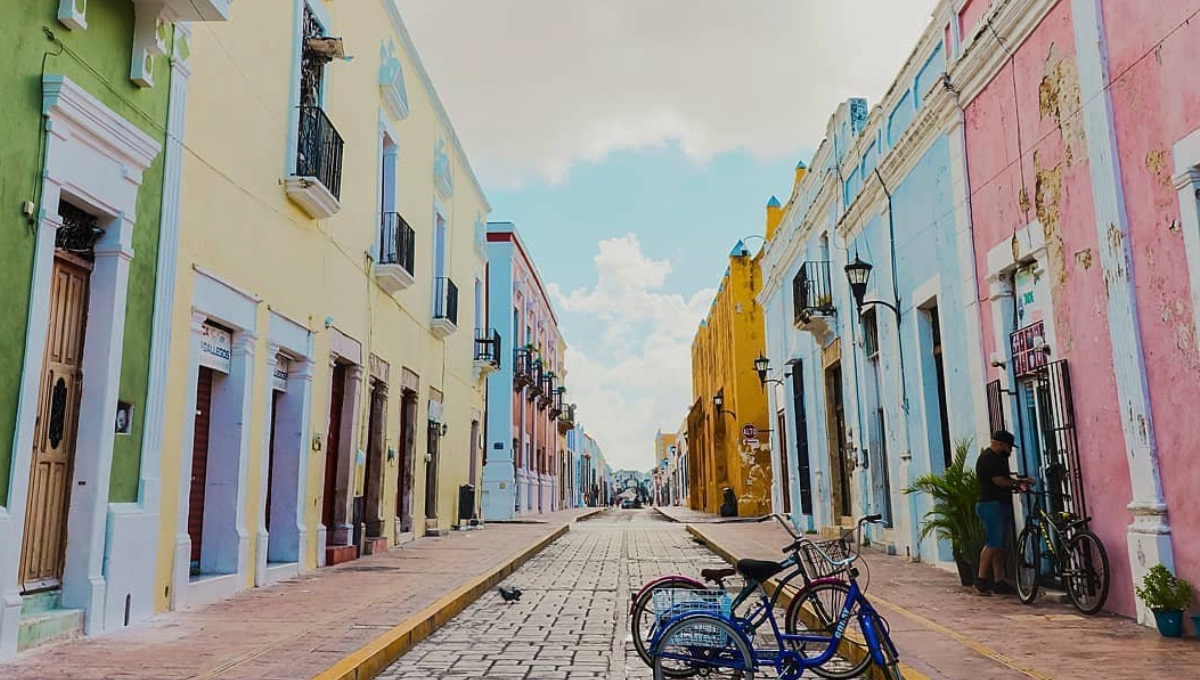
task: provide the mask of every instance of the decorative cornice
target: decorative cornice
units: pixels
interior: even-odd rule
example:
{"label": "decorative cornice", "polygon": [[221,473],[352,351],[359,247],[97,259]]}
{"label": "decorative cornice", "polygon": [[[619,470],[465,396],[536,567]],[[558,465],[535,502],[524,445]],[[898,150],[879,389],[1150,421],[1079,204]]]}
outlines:
{"label": "decorative cornice", "polygon": [[451,121],[423,64],[394,0],[380,0],[386,11],[400,40],[403,50],[410,59],[415,70],[428,95],[434,109],[442,122],[463,170],[471,181],[476,192],[482,201],[486,212],[491,212],[492,208],[480,183],[472,168]]}
{"label": "decorative cornice", "polygon": [[48,120],[48,126],[61,120],[70,126],[88,134],[92,145],[99,144],[105,146],[103,150],[131,167],[138,175],[148,167],[158,155],[162,148],[160,143],[107,107],[68,77],[61,75],[46,75],[43,79],[43,114]]}
{"label": "decorative cornice", "polygon": [[982,92],[1008,60],[1008,52],[997,44],[993,35],[991,41],[983,40],[983,34],[995,31],[1001,38],[1009,51],[1016,51],[1060,0],[999,0],[981,19],[975,33],[968,37],[964,36],[962,54],[950,70],[951,80],[959,94],[961,102],[964,107]]}

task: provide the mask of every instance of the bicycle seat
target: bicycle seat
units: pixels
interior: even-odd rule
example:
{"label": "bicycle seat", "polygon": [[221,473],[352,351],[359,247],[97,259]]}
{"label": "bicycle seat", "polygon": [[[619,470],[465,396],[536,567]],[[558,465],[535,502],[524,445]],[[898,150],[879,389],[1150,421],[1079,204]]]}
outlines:
{"label": "bicycle seat", "polygon": [[737,562],[736,567],[738,572],[748,579],[760,583],[783,570],[785,566],[778,562],[762,560],[746,559],[742,559]]}
{"label": "bicycle seat", "polygon": [[712,582],[727,578],[736,574],[736,570],[732,568],[722,568],[718,569],[703,569],[700,573],[702,578],[707,581]]}

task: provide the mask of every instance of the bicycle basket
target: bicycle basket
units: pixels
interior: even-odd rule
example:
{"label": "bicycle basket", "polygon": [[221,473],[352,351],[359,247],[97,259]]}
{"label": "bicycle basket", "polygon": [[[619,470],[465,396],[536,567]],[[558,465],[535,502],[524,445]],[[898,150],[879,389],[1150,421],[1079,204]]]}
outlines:
{"label": "bicycle basket", "polygon": [[689,625],[673,634],[670,638],[671,644],[679,646],[692,648],[727,649],[735,646],[735,641],[726,628],[709,619],[691,620]]}
{"label": "bicycle basket", "polygon": [[730,618],[732,601],[727,593],[720,589],[692,589],[660,588],[652,591],[655,619],[664,623],[669,620],[689,613],[703,613]]}
{"label": "bicycle basket", "polygon": [[821,542],[805,542],[801,547],[801,555],[806,573],[812,578],[836,577],[848,570],[849,565],[834,565],[826,557],[838,561],[845,561],[854,555],[849,542],[845,537]]}

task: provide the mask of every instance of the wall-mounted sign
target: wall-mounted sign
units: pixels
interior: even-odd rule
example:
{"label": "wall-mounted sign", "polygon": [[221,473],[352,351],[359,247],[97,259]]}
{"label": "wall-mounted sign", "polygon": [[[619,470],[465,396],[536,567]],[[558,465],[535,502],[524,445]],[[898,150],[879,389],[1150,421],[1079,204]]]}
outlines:
{"label": "wall-mounted sign", "polygon": [[273,388],[275,391],[286,392],[287,388],[287,380],[290,367],[290,360],[286,357],[278,354],[272,375]]}
{"label": "wall-mounted sign", "polygon": [[202,327],[202,332],[199,361],[200,365],[228,374],[230,370],[231,352],[231,337],[230,333],[206,322]]}
{"label": "wall-mounted sign", "polygon": [[119,401],[116,413],[115,426],[115,433],[121,435],[129,435],[131,431],[134,407],[132,403],[123,401]]}
{"label": "wall-mounted sign", "polygon": [[742,435],[743,439],[757,439],[758,430],[754,424],[744,424],[742,428]]}

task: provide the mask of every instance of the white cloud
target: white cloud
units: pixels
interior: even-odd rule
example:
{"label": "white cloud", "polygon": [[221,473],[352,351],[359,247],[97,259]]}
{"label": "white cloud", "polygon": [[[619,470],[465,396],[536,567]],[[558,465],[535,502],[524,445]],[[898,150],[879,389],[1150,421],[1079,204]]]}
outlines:
{"label": "white cloud", "polygon": [[688,297],[661,291],[672,269],[671,261],[646,258],[635,234],[600,241],[594,261],[597,275],[596,285],[564,293],[555,283],[547,286],[565,327],[577,329],[600,328],[600,333],[570,333],[566,358],[570,400],[578,404],[580,422],[599,442],[613,468],[648,469],[653,463],[653,438],[658,427],[670,432],[679,426],[691,402],[691,341],[699,322],[704,318],[716,290],[704,289]]}
{"label": "white cloud", "polygon": [[763,158],[816,146],[836,105],[850,96],[882,97],[927,24],[936,0],[606,0],[600,3],[569,0],[396,0],[423,58],[474,162],[489,182],[519,183],[532,173],[557,182],[579,160],[601,161],[610,151],[676,144],[699,163],[718,153],[743,147]]}

